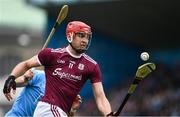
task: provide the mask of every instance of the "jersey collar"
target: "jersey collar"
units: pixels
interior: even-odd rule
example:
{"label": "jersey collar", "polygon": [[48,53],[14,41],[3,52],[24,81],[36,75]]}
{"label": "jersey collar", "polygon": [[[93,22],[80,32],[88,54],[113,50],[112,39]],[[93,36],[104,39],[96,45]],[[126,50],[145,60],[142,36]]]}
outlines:
{"label": "jersey collar", "polygon": [[75,58],[79,58],[83,55],[82,54],[78,55],[73,55],[75,54],[71,53],[68,47],[66,47],[66,51],[73,57]]}

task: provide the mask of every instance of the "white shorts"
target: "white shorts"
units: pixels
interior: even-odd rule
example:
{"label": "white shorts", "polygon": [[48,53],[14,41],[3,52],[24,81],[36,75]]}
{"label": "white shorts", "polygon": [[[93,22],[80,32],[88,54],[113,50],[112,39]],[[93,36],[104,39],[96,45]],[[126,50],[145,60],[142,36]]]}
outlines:
{"label": "white shorts", "polygon": [[52,105],[48,103],[40,101],[39,101],[35,110],[34,113],[33,117],[68,117],[66,113],[60,108],[58,106]]}

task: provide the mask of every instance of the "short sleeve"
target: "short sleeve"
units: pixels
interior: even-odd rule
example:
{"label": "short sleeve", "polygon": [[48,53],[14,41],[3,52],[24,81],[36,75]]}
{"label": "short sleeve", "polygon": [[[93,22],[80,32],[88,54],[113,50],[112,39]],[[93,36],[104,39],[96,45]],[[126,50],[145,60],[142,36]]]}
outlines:
{"label": "short sleeve", "polygon": [[38,53],[38,57],[40,64],[46,66],[51,65],[51,61],[53,57],[52,52],[51,54],[51,49],[50,48],[46,48],[42,50]]}
{"label": "short sleeve", "polygon": [[94,68],[90,79],[91,83],[102,82],[102,75],[98,64],[96,64]]}

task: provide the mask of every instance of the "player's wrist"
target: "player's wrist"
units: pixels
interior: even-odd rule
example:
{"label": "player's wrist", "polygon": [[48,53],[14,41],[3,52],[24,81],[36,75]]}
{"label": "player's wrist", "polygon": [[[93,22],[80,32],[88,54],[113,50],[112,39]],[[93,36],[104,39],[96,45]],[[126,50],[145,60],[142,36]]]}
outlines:
{"label": "player's wrist", "polygon": [[13,75],[9,75],[8,78],[9,79],[15,80],[17,78]]}
{"label": "player's wrist", "polygon": [[115,112],[113,112],[111,111],[110,113],[106,115],[107,117],[111,116],[115,116]]}

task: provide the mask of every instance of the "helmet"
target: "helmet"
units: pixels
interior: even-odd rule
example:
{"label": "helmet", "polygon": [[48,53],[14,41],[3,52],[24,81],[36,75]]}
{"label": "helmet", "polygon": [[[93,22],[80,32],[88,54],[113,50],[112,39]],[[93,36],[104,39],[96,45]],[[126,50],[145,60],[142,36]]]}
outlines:
{"label": "helmet", "polygon": [[66,36],[70,44],[72,42],[73,34],[73,33],[82,32],[88,33],[91,34],[92,32],[91,31],[91,27],[84,23],[80,21],[71,21],[73,22],[69,22],[66,29]]}

